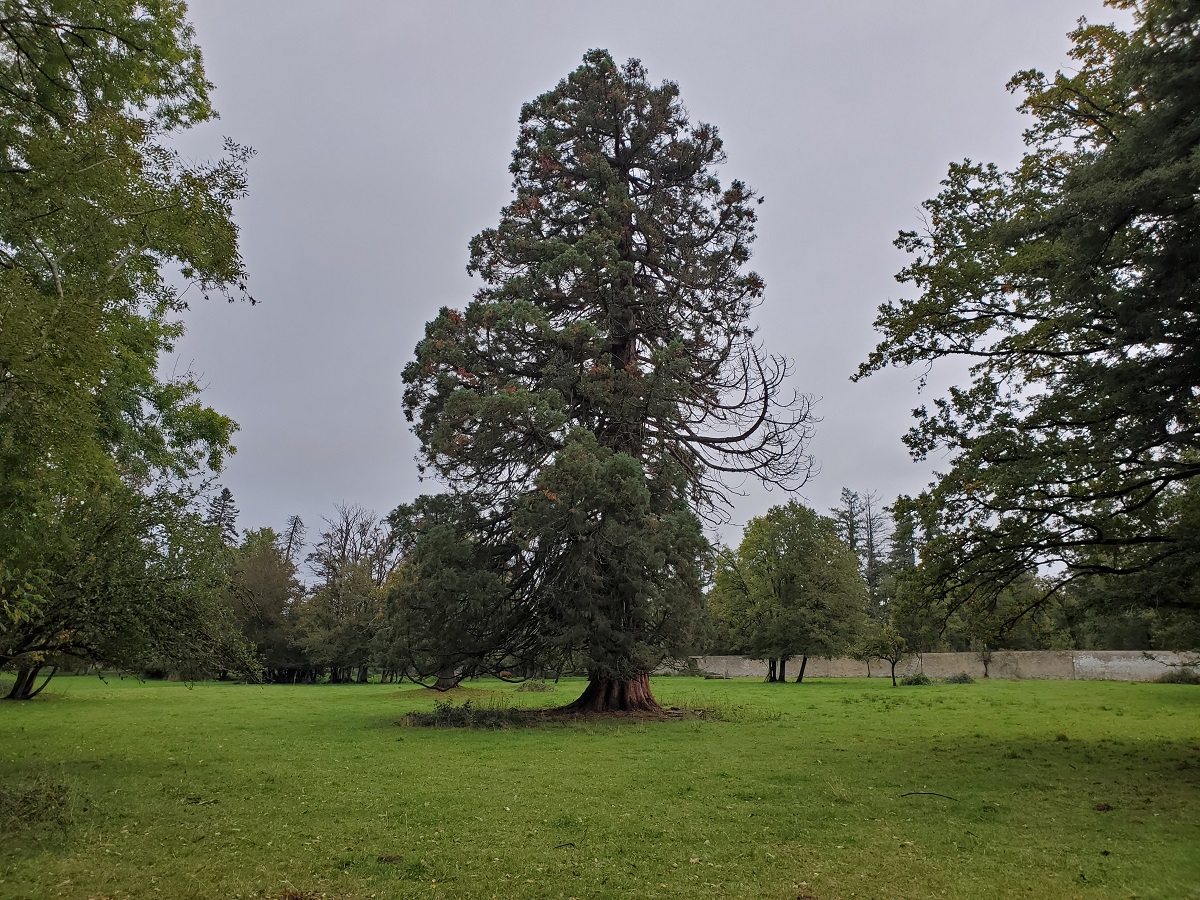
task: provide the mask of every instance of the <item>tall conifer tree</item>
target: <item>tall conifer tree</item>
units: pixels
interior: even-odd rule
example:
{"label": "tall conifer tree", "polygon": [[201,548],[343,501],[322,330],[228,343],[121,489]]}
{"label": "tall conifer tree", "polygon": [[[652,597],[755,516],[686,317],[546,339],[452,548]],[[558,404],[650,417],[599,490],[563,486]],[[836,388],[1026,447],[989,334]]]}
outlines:
{"label": "tall conifer tree", "polygon": [[225,545],[231,547],[238,543],[238,535],[236,521],[239,511],[234,504],[233,494],[227,487],[223,487],[219,493],[210,499],[206,519],[206,523],[216,529]]}
{"label": "tall conifer tree", "polygon": [[[668,653],[682,648],[700,598],[702,557],[708,550],[698,517],[720,517],[727,503],[722,478],[730,472],[789,486],[804,481],[811,460],[801,451],[811,423],[807,398],[783,395],[786,361],[760,353],[749,318],[764,293],[763,279],[745,269],[754,235],[756,196],[739,180],[722,187],[713,171],[725,158],[715,127],[690,123],[674,83],[652,86],[638,61],[618,67],[606,51],[590,51],[577,71],[521,110],[519,140],[511,163],[515,200],[502,211],[500,223],[471,240],[469,268],[484,284],[464,311],[443,309],[429,325],[404,376],[406,411],[422,444],[422,462],[466,498],[474,545],[484,542],[500,552],[484,554],[501,571],[514,627],[537,638],[520,642],[529,660],[572,653],[587,666],[591,683],[576,705],[583,710],[656,709],[646,676]],[[477,651],[460,665],[483,672],[513,661]],[[449,619],[439,631],[443,645],[471,629]]]}

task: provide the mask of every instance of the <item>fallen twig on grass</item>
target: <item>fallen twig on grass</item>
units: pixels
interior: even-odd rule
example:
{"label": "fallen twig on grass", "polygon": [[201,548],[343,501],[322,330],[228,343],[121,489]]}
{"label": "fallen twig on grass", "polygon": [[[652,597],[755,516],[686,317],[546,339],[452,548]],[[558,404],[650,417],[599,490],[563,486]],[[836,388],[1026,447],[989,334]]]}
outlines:
{"label": "fallen twig on grass", "polygon": [[937,796],[957,802],[957,798],[936,792],[924,791],[914,791],[912,792],[908,792],[900,795],[901,798],[916,795],[926,795]]}

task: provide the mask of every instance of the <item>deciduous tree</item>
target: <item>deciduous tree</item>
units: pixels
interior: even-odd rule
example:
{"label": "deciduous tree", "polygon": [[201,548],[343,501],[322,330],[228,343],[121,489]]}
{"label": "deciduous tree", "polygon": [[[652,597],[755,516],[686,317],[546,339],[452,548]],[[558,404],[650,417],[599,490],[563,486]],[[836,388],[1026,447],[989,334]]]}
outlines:
{"label": "deciduous tree", "polygon": [[892,685],[896,686],[897,682],[895,672],[897,664],[907,655],[908,649],[906,640],[890,620],[874,622],[869,627],[865,638],[855,655],[869,664],[872,659],[880,659],[889,663]]}
{"label": "deciduous tree", "polygon": [[338,504],[334,517],[325,519],[325,529],[308,557],[309,566],[319,580],[305,600],[299,613],[299,641],[313,663],[329,668],[331,682],[348,682],[356,672],[358,682],[365,682],[375,651],[375,636],[383,624],[384,585],[389,581],[399,563],[397,547],[384,524],[374,512],[354,504]]}
{"label": "deciduous tree", "polygon": [[[940,194],[925,204],[925,229],[902,233],[896,244],[912,258],[897,278],[914,288],[914,297],[882,306],[876,323],[883,340],[859,371],[859,378],[887,365],[930,365],[952,357],[971,361],[970,384],[952,388],[921,410],[906,441],[917,458],[946,453],[950,467],[927,491],[901,505],[918,516],[929,539],[922,552],[921,573],[930,598],[948,598],[952,607],[991,607],[1012,584],[1042,565],[1046,589],[1013,615],[1020,616],[1077,578],[1158,573],[1167,588],[1174,573],[1195,572],[1199,549],[1185,501],[1200,472],[1200,108],[1200,5],[1190,0],[1114,0],[1110,5],[1133,13],[1132,30],[1082,22],[1072,34],[1074,69],[1049,78],[1033,70],[1017,74],[1009,87],[1024,94],[1021,110],[1032,116],[1024,159],[1011,171],[968,161],[951,166]],[[1197,609],[1195,580],[1185,591],[1145,591],[1145,600]]]}
{"label": "deciduous tree", "polygon": [[189,163],[167,145],[171,133],[214,117],[200,55],[181,0],[11,0],[0,9],[0,615],[8,622],[34,615],[58,576],[48,566],[75,553],[66,509],[89,508],[93,497],[129,484],[155,483],[161,474],[185,478],[206,467],[216,472],[230,448],[234,422],[200,403],[194,376],[162,378],[157,363],[183,332],[177,317],[186,304],[166,271],[177,270],[202,291],[238,292],[244,283],[231,204],[244,193],[247,150],[229,144],[227,156],[212,163]]}
{"label": "deciduous tree", "polygon": [[847,652],[856,643],[866,622],[867,594],[856,556],[837,534],[835,522],[794,501],[749,521],[738,549],[718,556],[714,589],[709,596],[712,613],[728,622],[732,633],[741,637],[741,650],[753,658],[772,661],[772,680],[785,681],[787,659],[801,656],[801,669],[796,682],[802,681],[808,656],[832,657]]}
{"label": "deciduous tree", "polygon": [[0,634],[0,665],[18,671],[10,699],[28,699],[40,669],[82,662],[139,671],[154,668],[194,679],[229,670],[255,676],[258,668],[251,651],[239,634],[225,597],[229,584],[227,557],[218,532],[206,524],[185,493],[161,487],[150,492],[121,487],[82,501],[72,501],[62,513],[73,540],[60,544],[47,560],[43,599],[34,613],[10,624]]}

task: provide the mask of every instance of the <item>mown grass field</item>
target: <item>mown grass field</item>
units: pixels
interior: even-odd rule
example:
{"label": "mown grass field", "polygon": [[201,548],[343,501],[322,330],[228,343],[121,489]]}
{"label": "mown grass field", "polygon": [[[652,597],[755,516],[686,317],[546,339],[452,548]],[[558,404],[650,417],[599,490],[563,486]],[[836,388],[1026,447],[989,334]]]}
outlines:
{"label": "mown grass field", "polygon": [[[1191,686],[1066,682],[997,682],[893,688],[884,680],[815,681],[801,686],[678,678],[656,679],[660,701],[712,710],[716,716],[663,722],[584,722],[495,731],[414,728],[396,725],[407,711],[432,709],[433,694],[409,685],[299,686],[195,685],[75,677],[59,679],[34,703],[0,705],[0,898],[503,898],[992,898],[1200,898],[1200,689]],[[512,686],[481,680],[455,701],[557,705],[575,698],[583,683],[564,682],[551,694],[515,693]]]}

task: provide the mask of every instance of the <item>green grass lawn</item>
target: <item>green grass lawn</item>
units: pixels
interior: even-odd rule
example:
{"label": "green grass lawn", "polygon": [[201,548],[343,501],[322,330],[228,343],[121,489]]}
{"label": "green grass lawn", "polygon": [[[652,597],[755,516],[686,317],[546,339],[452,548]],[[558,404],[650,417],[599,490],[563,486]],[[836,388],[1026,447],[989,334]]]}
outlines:
{"label": "green grass lawn", "polygon": [[[400,727],[405,712],[432,709],[434,694],[409,685],[311,686],[182,685],[64,676],[33,703],[0,705],[0,898],[481,898],[655,897],[780,898],[1200,897],[1200,689],[1191,686],[1070,682],[997,682],[893,688],[884,680],[815,681],[802,686],[662,677],[653,686],[661,702],[714,710],[717,716],[664,722],[604,721],[493,731]],[[481,680],[466,694],[477,704],[561,705],[577,696],[583,682],[564,682],[549,694],[515,693],[512,686]]]}

